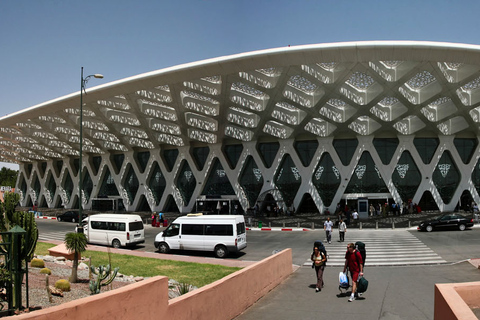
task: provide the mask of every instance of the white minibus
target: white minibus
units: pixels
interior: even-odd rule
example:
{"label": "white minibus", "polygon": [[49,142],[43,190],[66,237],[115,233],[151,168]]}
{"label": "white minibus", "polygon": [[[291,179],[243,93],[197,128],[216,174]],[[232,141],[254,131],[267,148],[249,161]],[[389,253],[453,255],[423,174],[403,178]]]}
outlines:
{"label": "white minibus", "polygon": [[162,232],[157,235],[154,242],[155,247],[162,253],[167,253],[171,250],[186,250],[213,251],[216,257],[220,258],[224,258],[231,252],[237,252],[247,247],[245,221],[243,215],[210,215],[192,214],[187,216],[179,217],[174,221]]}
{"label": "white minibus", "polygon": [[88,243],[106,245],[110,245],[116,248],[123,246],[131,246],[143,243],[145,242],[145,238],[143,221],[139,215],[125,214],[94,214],[83,220],[83,224],[84,232],[87,238]]}

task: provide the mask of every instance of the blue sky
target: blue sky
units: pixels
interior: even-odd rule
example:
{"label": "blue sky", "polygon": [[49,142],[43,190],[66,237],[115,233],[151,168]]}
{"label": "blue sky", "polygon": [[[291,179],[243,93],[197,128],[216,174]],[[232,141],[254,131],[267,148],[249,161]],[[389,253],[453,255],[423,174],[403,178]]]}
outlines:
{"label": "blue sky", "polygon": [[101,73],[106,77],[102,80],[92,79],[88,86],[93,86],[151,71],[184,63],[233,54],[277,47],[319,43],[372,40],[417,40],[480,44],[480,1],[443,1],[376,1],[372,0],[356,1],[331,0],[325,1],[243,1],[239,0],[207,1],[174,1],[84,0],[80,1],[60,0],[0,0],[0,116],[78,91],[80,87],[80,68],[84,66],[85,74]]}

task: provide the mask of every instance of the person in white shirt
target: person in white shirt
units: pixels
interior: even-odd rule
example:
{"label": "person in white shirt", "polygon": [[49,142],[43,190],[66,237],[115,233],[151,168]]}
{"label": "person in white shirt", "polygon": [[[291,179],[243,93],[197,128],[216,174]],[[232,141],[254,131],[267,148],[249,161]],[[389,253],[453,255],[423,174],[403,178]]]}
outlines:
{"label": "person in white shirt", "polygon": [[331,235],[333,224],[332,220],[331,222],[329,217],[328,216],[327,221],[324,222],[324,229],[326,233],[327,241],[330,245],[331,241]]}
{"label": "person in white shirt", "polygon": [[345,233],[347,229],[347,227],[343,219],[340,219],[339,226],[338,224],[339,232],[340,242],[344,242]]}
{"label": "person in white shirt", "polygon": [[354,222],[356,222],[358,218],[358,213],[356,209],[355,209],[352,214],[352,216],[354,220]]}

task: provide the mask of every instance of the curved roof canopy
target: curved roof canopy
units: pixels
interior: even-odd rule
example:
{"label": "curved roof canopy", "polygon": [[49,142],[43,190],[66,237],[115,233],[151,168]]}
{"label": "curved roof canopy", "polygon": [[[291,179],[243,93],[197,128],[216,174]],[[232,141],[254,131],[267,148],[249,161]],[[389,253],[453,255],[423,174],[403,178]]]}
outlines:
{"label": "curved roof canopy", "polygon": [[[202,144],[313,137],[346,137],[358,135],[392,136],[413,134],[426,136],[457,135],[477,136],[479,132],[480,112],[480,46],[445,43],[421,42],[375,41],[298,46],[259,51],[217,58],[163,69],[88,89],[88,94],[83,96],[83,149],[85,153],[125,152],[135,148],[150,149],[166,146],[184,146],[198,143]],[[16,163],[38,161],[79,155],[80,91],[0,118],[0,161]]]}

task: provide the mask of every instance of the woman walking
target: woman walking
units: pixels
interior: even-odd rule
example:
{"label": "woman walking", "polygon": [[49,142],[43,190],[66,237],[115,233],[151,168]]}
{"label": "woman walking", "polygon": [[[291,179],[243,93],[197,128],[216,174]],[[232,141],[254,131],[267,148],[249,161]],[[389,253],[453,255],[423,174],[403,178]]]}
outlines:
{"label": "woman walking", "polygon": [[311,256],[311,260],[313,261],[314,267],[317,277],[316,292],[319,292],[323,286],[323,274],[325,266],[327,259],[326,255],[322,252],[320,251],[318,247],[315,247],[313,252]]}

